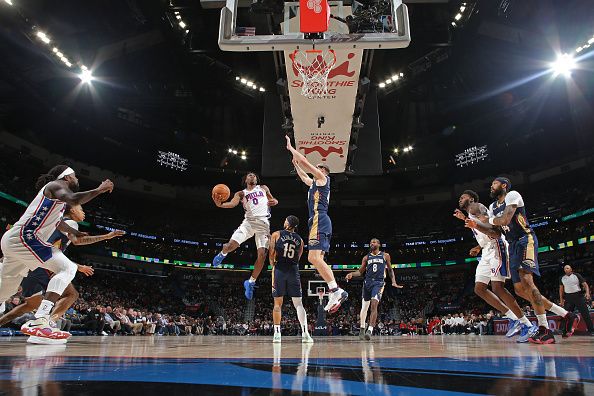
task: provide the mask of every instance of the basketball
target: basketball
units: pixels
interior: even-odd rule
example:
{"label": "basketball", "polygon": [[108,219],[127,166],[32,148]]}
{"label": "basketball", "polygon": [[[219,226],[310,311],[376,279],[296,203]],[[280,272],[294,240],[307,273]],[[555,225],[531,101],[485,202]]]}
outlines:
{"label": "basketball", "polygon": [[229,187],[224,184],[216,184],[218,185],[214,186],[212,191],[213,197],[216,193],[217,197],[223,201],[224,201],[228,200],[230,196],[230,191]]}

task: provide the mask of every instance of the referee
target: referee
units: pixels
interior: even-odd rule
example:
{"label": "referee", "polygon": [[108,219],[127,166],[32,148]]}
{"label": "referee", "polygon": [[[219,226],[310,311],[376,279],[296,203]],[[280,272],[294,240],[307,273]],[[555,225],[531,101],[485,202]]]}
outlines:
{"label": "referee", "polygon": [[[589,287],[587,283],[581,275],[572,271],[572,267],[569,265],[565,265],[564,268],[565,275],[560,278],[560,283],[559,292],[561,305],[569,312],[573,312],[576,306],[587,326],[588,332],[592,335],[594,335],[594,327],[590,315],[586,301],[590,301],[591,297]],[[563,336],[566,337],[566,330],[563,328]]]}

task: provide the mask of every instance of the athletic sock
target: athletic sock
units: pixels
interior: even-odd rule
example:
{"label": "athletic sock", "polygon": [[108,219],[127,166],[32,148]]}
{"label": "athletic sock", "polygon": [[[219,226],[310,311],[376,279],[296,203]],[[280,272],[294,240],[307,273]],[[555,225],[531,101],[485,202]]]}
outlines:
{"label": "athletic sock", "polygon": [[525,325],[530,327],[531,325],[532,327],[532,324],[525,315],[523,317],[519,319],[521,323]]}
{"label": "athletic sock", "polygon": [[506,317],[513,320],[518,320],[518,318],[509,308],[508,310],[505,314]]}
{"label": "athletic sock", "polygon": [[224,257],[228,256],[226,255],[228,254],[221,251],[220,254]]}
{"label": "athletic sock", "polygon": [[255,278],[251,276],[249,280],[249,283],[254,283],[256,282],[256,278]]}
{"label": "athletic sock", "polygon": [[274,325],[274,331],[275,333],[279,333],[280,335],[281,331],[281,326],[279,325]]}
{"label": "athletic sock", "polygon": [[54,303],[48,300],[43,299],[35,314],[35,318],[38,318],[45,317],[49,319],[50,313],[53,307],[54,307]]}
{"label": "athletic sock", "polygon": [[374,326],[373,328],[373,326],[369,326],[367,330],[372,333],[373,333]]}
{"label": "athletic sock", "polygon": [[547,322],[546,314],[542,314],[540,315],[536,315],[538,322],[539,327],[541,326],[547,328],[545,329],[549,329],[548,320]]}
{"label": "athletic sock", "polygon": [[337,282],[334,280],[332,281],[327,283],[330,290],[330,291],[334,291],[333,290],[338,288]]}
{"label": "athletic sock", "polygon": [[557,305],[553,303],[550,309],[548,310],[560,316],[564,317],[567,315],[568,311],[567,312],[564,308]]}

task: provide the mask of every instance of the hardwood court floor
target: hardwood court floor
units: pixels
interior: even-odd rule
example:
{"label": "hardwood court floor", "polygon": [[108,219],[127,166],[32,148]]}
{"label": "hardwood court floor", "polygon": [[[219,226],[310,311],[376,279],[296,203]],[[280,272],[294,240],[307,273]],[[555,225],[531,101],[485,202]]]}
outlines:
{"label": "hardwood court floor", "polygon": [[313,345],[301,344],[300,338],[284,337],[281,345],[271,343],[271,337],[74,337],[65,345],[34,345],[26,343],[26,337],[0,338],[0,395],[120,395],[134,395],[255,394],[403,394],[407,395],[474,394],[594,395],[594,337],[573,337],[551,345],[516,344],[513,339],[497,336],[452,336],[376,337],[370,342],[362,342],[354,337],[319,337]]}

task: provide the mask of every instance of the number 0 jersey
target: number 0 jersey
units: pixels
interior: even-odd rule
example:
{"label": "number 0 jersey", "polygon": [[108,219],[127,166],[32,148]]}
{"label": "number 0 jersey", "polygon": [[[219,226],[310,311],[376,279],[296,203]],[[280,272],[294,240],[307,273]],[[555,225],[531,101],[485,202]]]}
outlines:
{"label": "number 0 jersey", "polygon": [[268,204],[268,199],[265,190],[261,186],[257,185],[251,190],[244,189],[243,192],[244,196],[242,202],[245,212],[245,218],[248,219],[263,217],[270,218],[270,210]]}

